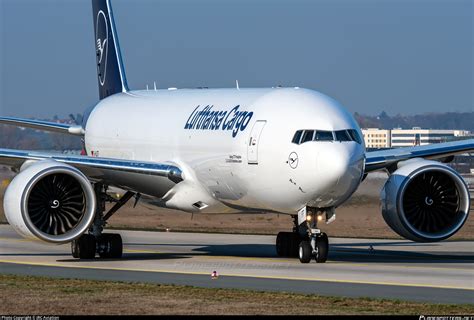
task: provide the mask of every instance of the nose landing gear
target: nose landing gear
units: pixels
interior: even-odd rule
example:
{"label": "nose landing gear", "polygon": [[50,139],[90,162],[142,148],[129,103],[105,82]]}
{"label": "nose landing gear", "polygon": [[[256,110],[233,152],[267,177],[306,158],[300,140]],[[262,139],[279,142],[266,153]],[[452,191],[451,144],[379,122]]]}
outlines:
{"label": "nose landing gear", "polygon": [[[328,253],[329,249],[328,236],[317,228],[317,223],[322,220],[322,212],[318,211],[313,208],[310,209],[305,207],[297,213],[298,215],[293,216],[294,222],[293,232],[280,232],[277,237],[276,244],[277,255],[284,257],[298,257],[301,263],[309,263],[313,258],[318,263],[323,263],[327,261]],[[335,217],[334,208],[326,209],[326,223],[334,221]]]}
{"label": "nose landing gear", "polygon": [[310,241],[306,240],[301,241],[299,248],[299,259],[301,263],[309,263],[313,257],[317,263],[322,263],[326,262],[328,253],[328,236],[324,233],[320,233],[312,236]]}

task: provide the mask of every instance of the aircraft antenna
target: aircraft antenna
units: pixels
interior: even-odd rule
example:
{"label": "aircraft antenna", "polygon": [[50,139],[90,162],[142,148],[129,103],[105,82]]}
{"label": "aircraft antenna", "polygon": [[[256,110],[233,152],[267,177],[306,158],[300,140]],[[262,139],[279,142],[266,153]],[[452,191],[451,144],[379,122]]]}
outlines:
{"label": "aircraft antenna", "polygon": [[157,91],[156,82],[155,80],[154,83],[154,91]]}
{"label": "aircraft antenna", "polygon": [[239,90],[240,90],[239,83],[237,79],[236,81],[236,89]]}

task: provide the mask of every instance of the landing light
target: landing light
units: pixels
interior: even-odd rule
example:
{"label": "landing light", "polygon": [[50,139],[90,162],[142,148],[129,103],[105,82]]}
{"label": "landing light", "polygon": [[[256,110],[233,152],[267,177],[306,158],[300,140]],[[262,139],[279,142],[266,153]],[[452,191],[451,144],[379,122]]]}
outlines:
{"label": "landing light", "polygon": [[318,215],[317,218],[318,221],[322,221],[323,218],[322,215]]}
{"label": "landing light", "polygon": [[307,215],[306,219],[308,222],[312,220],[312,216],[311,215]]}

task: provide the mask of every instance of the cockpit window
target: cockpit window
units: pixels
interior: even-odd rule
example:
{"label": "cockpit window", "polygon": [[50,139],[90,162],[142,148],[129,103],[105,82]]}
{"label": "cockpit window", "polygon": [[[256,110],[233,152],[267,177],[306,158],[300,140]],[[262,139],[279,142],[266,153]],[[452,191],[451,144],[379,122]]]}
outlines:
{"label": "cockpit window", "polygon": [[299,144],[300,142],[300,141],[302,134],[303,131],[301,130],[297,130],[293,138],[292,143]]}
{"label": "cockpit window", "polygon": [[325,131],[317,130],[316,132],[315,139],[313,140],[318,141],[332,141],[334,140],[333,133],[330,131]]}
{"label": "cockpit window", "polygon": [[363,143],[362,142],[361,138],[357,131],[353,129],[348,129],[350,130],[347,130],[353,141],[357,142],[359,144]]}
{"label": "cockpit window", "polygon": [[297,130],[292,140],[292,143],[299,144],[311,141],[332,141],[347,142],[354,141],[361,145],[362,141],[361,138],[357,130],[353,129],[349,129],[345,130],[332,131],[318,130]]}
{"label": "cockpit window", "polygon": [[337,141],[344,142],[348,141],[352,141],[353,140],[347,131],[348,130],[340,130],[335,132],[336,140]]}
{"label": "cockpit window", "polygon": [[305,130],[301,142],[302,143],[306,142],[311,141],[313,140],[314,132],[314,130]]}

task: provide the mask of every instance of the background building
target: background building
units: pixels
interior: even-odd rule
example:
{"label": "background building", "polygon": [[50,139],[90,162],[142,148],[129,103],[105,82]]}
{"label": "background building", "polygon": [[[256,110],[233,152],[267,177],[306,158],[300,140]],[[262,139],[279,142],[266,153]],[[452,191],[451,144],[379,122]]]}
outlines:
{"label": "background building", "polygon": [[391,141],[390,130],[381,129],[375,128],[367,128],[369,129],[364,129],[362,130],[366,147],[367,148],[373,148],[377,149],[384,148],[390,148],[391,144],[390,139]]}
{"label": "background building", "polygon": [[448,142],[465,138],[472,136],[469,131],[461,130],[440,130],[422,129],[418,127],[415,127],[411,129],[403,129],[397,128],[389,130],[374,128],[363,129],[364,140],[367,148],[372,149],[405,147],[409,147],[419,145],[426,145],[434,143]]}
{"label": "background building", "polygon": [[419,145],[426,145],[436,143],[447,142],[455,140],[469,135],[469,131],[459,130],[437,130],[423,129],[416,127],[410,129],[391,129],[391,148],[402,147],[407,147]]}

